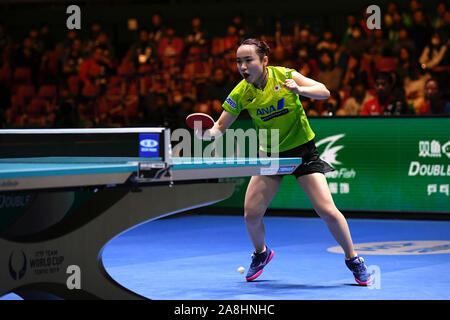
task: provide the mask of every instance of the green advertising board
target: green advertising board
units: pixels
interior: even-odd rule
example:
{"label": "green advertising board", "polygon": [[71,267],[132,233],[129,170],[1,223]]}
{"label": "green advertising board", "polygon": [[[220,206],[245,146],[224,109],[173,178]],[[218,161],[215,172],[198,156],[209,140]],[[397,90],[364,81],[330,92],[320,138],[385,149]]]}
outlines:
{"label": "green advertising board", "polygon": [[[416,118],[368,118],[314,118],[309,121],[316,135],[315,142],[321,157],[334,167],[335,171],[327,174],[327,180],[336,205],[343,210],[446,213],[450,212],[449,190],[450,178],[450,117]],[[285,176],[280,189],[268,208],[293,209],[309,209],[313,207],[293,176]],[[229,199],[221,202],[216,206],[227,207],[243,207],[245,192],[249,178],[223,179],[237,183],[236,193]],[[252,127],[252,120],[240,120],[233,127],[248,128]]]}

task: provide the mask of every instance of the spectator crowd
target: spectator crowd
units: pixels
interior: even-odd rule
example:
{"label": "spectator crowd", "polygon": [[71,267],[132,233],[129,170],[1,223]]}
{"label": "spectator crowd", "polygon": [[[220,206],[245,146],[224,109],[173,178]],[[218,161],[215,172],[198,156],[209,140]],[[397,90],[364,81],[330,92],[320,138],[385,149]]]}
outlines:
{"label": "spectator crowd", "polygon": [[6,26],[0,24],[0,128],[53,127],[164,126],[175,128],[183,126],[186,115],[192,112],[207,112],[216,119],[222,110],[221,105],[230,91],[241,79],[236,67],[235,52],[237,46],[244,38],[253,37],[264,39],[271,47],[269,64],[290,67],[307,76],[324,83],[331,92],[330,99],[321,101],[300,97],[307,116],[358,116],[441,115],[450,113],[449,92],[450,55],[449,50],[450,11],[445,2],[440,2],[433,13],[424,11],[419,0],[410,0],[408,8],[401,8],[393,1],[381,8],[382,20],[381,29],[368,30],[366,23],[365,7],[360,12],[346,15],[345,31],[341,35],[328,27],[317,29],[295,21],[292,30],[287,30],[280,20],[272,25],[265,25],[259,20],[250,28],[242,16],[236,15],[225,28],[222,36],[207,33],[201,17],[194,16],[186,30],[165,23],[161,14],[153,13],[148,26],[136,29],[136,39],[124,54],[118,54],[114,42],[101,23],[91,24],[89,35],[81,35],[75,30],[68,30],[65,39],[54,39],[47,24],[30,29],[27,36],[19,41],[10,37]]}

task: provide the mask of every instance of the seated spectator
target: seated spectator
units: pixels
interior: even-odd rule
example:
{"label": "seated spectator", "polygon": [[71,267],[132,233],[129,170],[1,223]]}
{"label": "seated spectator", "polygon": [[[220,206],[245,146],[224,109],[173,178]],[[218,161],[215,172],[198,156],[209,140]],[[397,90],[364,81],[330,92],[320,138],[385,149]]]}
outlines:
{"label": "seated spectator", "polygon": [[[78,34],[77,34],[76,30],[72,29],[67,31],[65,39],[58,44],[59,48],[60,46],[59,59],[61,60],[66,56],[69,54],[72,49],[72,44],[75,39],[78,38]],[[84,47],[83,50],[85,49]]]}
{"label": "seated spectator", "polygon": [[243,41],[248,33],[247,27],[244,23],[243,18],[241,14],[236,14],[232,19],[232,25],[234,25],[236,29],[236,34],[237,34],[239,38],[239,42]]}
{"label": "seated spectator", "polygon": [[198,17],[194,17],[191,22],[191,29],[185,38],[185,58],[184,63],[183,78],[189,81],[195,81],[195,84],[200,91],[204,89],[204,85],[210,73],[210,62],[208,58],[208,46],[209,40],[206,32],[203,28],[201,19]]}
{"label": "seated spectator", "polygon": [[318,81],[324,83],[329,90],[333,90],[338,91],[341,85],[341,77],[342,73],[340,69],[335,66],[334,59],[329,50],[324,50],[319,54],[318,73]]}
{"label": "seated spectator", "polygon": [[345,46],[348,42],[351,37],[352,37],[353,29],[354,26],[357,25],[357,20],[355,14],[352,13],[347,15],[346,20],[347,25],[346,25],[344,34],[342,39],[341,44]]}
{"label": "seated spectator", "polygon": [[409,6],[403,15],[404,19],[405,25],[409,27],[413,26],[414,22],[413,16],[416,11],[421,10],[422,10],[422,5],[419,0],[410,0],[409,5]]}
{"label": "seated spectator", "polygon": [[101,47],[97,47],[89,58],[88,58],[80,65],[79,72],[80,79],[84,85],[82,90],[83,96],[88,97],[94,97],[100,94],[100,90],[106,86],[106,80],[110,67],[110,62],[107,58],[103,56],[103,50]]}
{"label": "seated spectator", "polygon": [[[291,62],[289,58],[292,56],[294,50],[293,49],[294,43],[293,36],[286,34],[283,28],[281,21],[277,20],[275,23],[274,42],[275,42],[272,48],[275,48],[274,53],[276,52],[277,48],[282,48],[282,52],[278,51],[283,56],[278,58],[278,61],[281,61],[285,59],[290,61],[287,62],[290,66]],[[272,59],[276,59],[275,54]]]}
{"label": "seated spectator", "polygon": [[331,46],[335,39],[333,31],[331,28],[325,28],[325,29],[322,35],[321,39],[318,43],[316,47],[316,50],[320,52],[322,50],[331,50]]}
{"label": "seated spectator", "polygon": [[151,93],[146,96],[142,105],[143,120],[148,126],[159,127],[164,126],[164,122],[166,117],[166,113],[168,112],[168,97],[167,93]]}
{"label": "seated spectator", "polygon": [[395,24],[394,19],[394,15],[399,14],[400,10],[399,12],[398,4],[397,3],[393,1],[389,1],[387,5],[385,13],[383,17],[383,21],[386,28],[391,29],[394,24]]}
{"label": "seated spectator", "polygon": [[186,127],[185,120],[188,115],[194,112],[195,103],[192,97],[185,95],[182,100],[181,105],[182,109],[181,116],[180,114],[181,119],[179,122],[179,126],[182,127]]}
{"label": "seated spectator", "polygon": [[351,36],[348,40],[346,47],[347,47],[348,52],[355,52],[360,56],[367,52],[370,46],[369,40],[368,40],[366,35],[362,27],[358,24],[357,24],[353,26]]}
{"label": "seated spectator", "polygon": [[151,21],[151,25],[149,29],[149,39],[152,43],[156,44],[161,40],[165,33],[166,29],[166,28],[163,23],[163,17],[158,13],[154,13],[152,16]]}
{"label": "seated spectator", "polygon": [[[312,57],[318,57],[320,51],[318,49],[317,51],[317,46],[320,39],[318,33],[319,32],[310,32],[308,39],[308,42],[309,52]],[[333,55],[332,56],[334,59]]]}
{"label": "seated spectator", "polygon": [[410,70],[417,65],[417,61],[408,47],[401,47],[399,51],[398,57],[398,62],[397,71],[399,78],[403,80],[405,78],[410,74]]}
{"label": "seated spectator", "polygon": [[410,36],[415,43],[418,52],[421,52],[427,44],[430,34],[432,30],[427,18],[422,10],[416,10],[413,14],[413,24],[410,30]]}
{"label": "seated spectator", "polygon": [[69,89],[67,86],[63,86],[60,90],[58,100],[56,104],[58,106],[55,113],[55,118],[52,127],[55,128],[76,128],[80,126],[80,117],[77,106],[76,101],[71,94]]}
{"label": "seated spectator", "polygon": [[23,39],[22,45],[12,57],[12,64],[14,68],[21,68],[23,67],[31,69],[32,73],[32,78],[34,83],[37,84],[37,80],[38,74],[40,68],[41,60],[41,56],[39,52],[33,47],[33,42],[31,38],[27,37]]}
{"label": "seated spectator", "polygon": [[417,113],[420,115],[447,114],[450,114],[450,102],[443,99],[441,90],[440,90],[438,81],[434,78],[430,78],[432,79],[428,79],[425,85],[425,102],[421,105],[419,110]]}
{"label": "seated spectator", "polygon": [[21,124],[26,127],[30,127],[41,128],[48,127],[54,122],[55,118],[55,106],[51,104],[44,99],[40,98],[33,98],[29,104],[25,108],[23,114],[19,115]]}
{"label": "seated spectator", "polygon": [[362,109],[360,115],[368,116],[381,115],[397,115],[410,113],[409,112],[407,105],[401,96],[393,90],[394,86],[394,80],[391,74],[386,72],[378,72],[375,77],[375,97],[364,104]]}
{"label": "seated spectator", "polygon": [[44,52],[44,44],[42,40],[40,39],[39,34],[39,30],[36,28],[31,28],[29,31],[28,36],[31,40],[33,44],[33,47],[41,56]]}
{"label": "seated spectator", "polygon": [[318,116],[320,115],[318,106],[317,106],[316,102],[309,98],[307,98],[303,97],[301,102],[306,114],[308,117],[313,116]]}
{"label": "seated spectator", "polygon": [[303,61],[302,59],[297,59],[296,63],[296,67],[293,69],[297,69],[299,73],[306,77],[311,78],[315,78],[316,76],[317,75],[313,75],[313,72],[311,67],[308,63],[307,61]]}
{"label": "seated spectator", "polygon": [[150,41],[149,33],[147,29],[143,28],[139,30],[139,38],[136,42],[132,44],[127,54],[130,61],[134,63],[136,70],[143,65],[147,65],[152,66],[156,61],[157,57],[156,52],[156,48],[152,41]]}
{"label": "seated spectator", "polygon": [[399,29],[397,42],[393,45],[392,50],[393,55],[395,56],[399,56],[400,55],[400,51],[403,47],[404,48],[408,51],[410,56],[414,56],[415,57],[417,56],[417,52],[414,41],[410,39],[408,31],[408,29],[404,26]]}
{"label": "seated spectator", "polygon": [[220,105],[221,107],[226,98],[233,88],[234,87],[226,76],[225,71],[221,68],[216,68],[213,73],[213,79],[209,84],[206,89],[206,100],[212,110],[214,114],[213,118],[217,118],[217,114],[214,113],[218,111],[221,113],[220,109],[214,106]]}
{"label": "seated spectator", "polygon": [[67,78],[72,75],[76,75],[79,73],[79,69],[84,60],[83,52],[82,43],[80,39],[74,39],[71,50],[64,56],[61,62],[61,67],[63,75]]}
{"label": "seated spectator", "polygon": [[307,47],[311,54],[311,51],[309,47],[309,39],[310,31],[307,27],[300,28],[299,24],[296,24],[294,28],[294,45],[298,50],[298,48],[303,46]]}
{"label": "seated spectator", "polygon": [[367,90],[367,81],[364,79],[358,79],[352,82],[352,84],[349,99],[348,97],[344,103],[343,109],[344,109],[345,115],[351,116],[355,116],[360,115],[362,109],[364,104],[369,100],[373,99],[373,95]]}
{"label": "seated spectator", "polygon": [[449,35],[450,27],[450,10],[446,10],[446,11],[443,18],[442,24],[436,30],[440,35],[443,42],[444,40],[444,42],[449,40],[450,38],[450,33]]}
{"label": "seated spectator", "polygon": [[100,22],[96,22],[92,23],[88,34],[87,37],[84,42],[84,54],[89,55],[90,55],[97,45],[97,41],[98,37],[103,30],[103,27]]}
{"label": "seated spectator", "polygon": [[442,66],[448,66],[448,56],[449,58],[448,49],[448,43],[442,42],[440,35],[435,31],[431,36],[431,41],[425,46],[419,59],[420,64],[424,70],[428,70],[430,71],[434,69],[438,69]]}
{"label": "seated spectator", "polygon": [[191,21],[191,27],[184,40],[185,44],[185,48],[188,53],[191,47],[197,47],[206,48],[206,46],[208,42],[208,36],[206,31],[203,27],[202,25],[202,21],[200,17],[194,17]]}
{"label": "seated spectator", "polygon": [[103,57],[107,60],[108,60],[110,64],[114,62],[115,55],[115,51],[114,48],[110,42],[108,35],[104,32],[100,32],[97,38],[95,43],[96,47],[99,47],[103,49]]}
{"label": "seated spectator", "polygon": [[301,45],[303,46],[298,47],[296,56],[294,59],[294,66],[293,68],[298,70],[301,74],[308,77],[317,78],[318,74],[318,67],[316,59],[312,58],[309,53],[308,48],[306,45]]}
{"label": "seated spectator", "polygon": [[[211,72],[210,70],[211,68],[208,60],[203,59],[201,53],[197,51],[192,48],[191,53],[189,60],[185,60],[182,76],[184,83],[180,83],[180,86],[184,87],[183,92],[187,94],[196,90],[198,95],[203,95],[205,90],[206,85]],[[194,86],[196,89],[189,87]]]}
{"label": "seated spectator", "polygon": [[387,26],[387,37],[390,43],[395,46],[397,44],[401,37],[400,33],[404,30],[408,30],[408,27],[405,25],[402,13],[398,12],[394,12],[392,16],[392,22],[388,28]]}
{"label": "seated spectator", "polygon": [[185,127],[185,120],[188,115],[192,113],[192,109],[186,101],[190,99],[188,96],[183,96],[182,91],[176,90],[171,93],[169,102],[168,107],[168,112],[165,113],[164,122],[172,131],[176,129],[181,127]]}
{"label": "seated spectator", "polygon": [[351,83],[358,79],[364,79],[369,82],[369,77],[368,73],[364,68],[361,62],[362,58],[355,52],[351,52],[349,55],[347,65],[344,76],[342,80],[342,87],[347,90],[351,88]]}
{"label": "seated spectator", "polygon": [[424,102],[425,96],[423,89],[427,80],[432,76],[428,73],[422,71],[417,64],[413,64],[410,69],[408,74],[403,80],[403,87],[405,94],[406,101],[410,108],[412,107],[416,113],[419,111],[420,107]]}
{"label": "seated spectator", "polygon": [[341,107],[341,99],[339,94],[337,91],[331,90],[330,92],[330,96],[327,100],[323,100],[317,101],[322,104],[321,108],[322,110],[321,115],[324,116],[340,116],[345,115],[344,111]]}
{"label": "seated spectator", "polygon": [[436,7],[436,14],[432,20],[432,27],[436,30],[445,25],[445,13],[448,11],[447,4],[445,1],[440,1]]}
{"label": "seated spectator", "polygon": [[183,39],[177,36],[174,27],[168,27],[165,33],[162,37],[158,44],[157,51],[162,63],[162,67],[166,68],[176,64],[180,64],[184,47],[184,43]]}
{"label": "seated spectator", "polygon": [[368,48],[368,52],[372,57],[372,59],[378,59],[378,58],[390,55],[391,50],[390,48],[390,44],[385,35],[383,29],[375,29],[373,32],[373,37],[370,42],[370,47]]}
{"label": "seated spectator", "polygon": [[272,65],[279,66],[284,66],[290,68],[294,68],[295,66],[293,62],[291,60],[287,59],[287,55],[288,55],[284,47],[282,46],[278,46],[271,50],[271,61]]}
{"label": "seated spectator", "polygon": [[236,46],[238,45],[239,37],[237,33],[237,29],[235,25],[231,24],[227,26],[227,31],[226,35],[223,40],[223,52],[227,53],[228,52],[234,52]]}
{"label": "seated spectator", "polygon": [[44,50],[41,60],[41,64],[39,74],[39,83],[52,81],[56,83],[60,77],[60,67],[56,50]]}
{"label": "seated spectator", "polygon": [[43,45],[43,47],[44,51],[49,50],[53,50],[55,45],[54,41],[50,33],[50,29],[47,23],[43,23],[40,27],[39,30],[39,34],[38,36]]}

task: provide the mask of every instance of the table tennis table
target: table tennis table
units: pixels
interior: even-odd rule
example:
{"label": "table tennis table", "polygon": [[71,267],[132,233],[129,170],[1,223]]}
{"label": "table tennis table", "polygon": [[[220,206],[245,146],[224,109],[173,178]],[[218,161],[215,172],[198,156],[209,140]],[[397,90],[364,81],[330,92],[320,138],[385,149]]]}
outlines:
{"label": "table tennis table", "polygon": [[171,157],[170,129],[165,128],[121,128],[117,129],[50,129],[0,130],[0,296],[12,291],[26,299],[145,299],[122,286],[109,276],[102,263],[102,250],[110,240],[133,227],[149,221],[191,209],[209,205],[230,197],[234,191],[234,183],[226,182],[224,178],[261,175],[282,175],[292,173],[301,163],[301,158],[233,158]]}

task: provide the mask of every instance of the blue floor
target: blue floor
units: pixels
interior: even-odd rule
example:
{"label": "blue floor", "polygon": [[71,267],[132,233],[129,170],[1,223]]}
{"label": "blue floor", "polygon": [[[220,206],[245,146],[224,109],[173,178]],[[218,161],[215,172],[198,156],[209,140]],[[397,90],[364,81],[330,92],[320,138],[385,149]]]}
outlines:
{"label": "blue floor", "polygon": [[[276,251],[274,258],[257,281],[248,284],[243,275],[236,272],[239,265],[248,268],[252,247],[241,216],[183,216],[175,218],[154,221],[137,228],[113,240],[104,251],[103,259],[106,269],[115,280],[141,295],[154,299],[212,300],[231,299],[389,299],[450,299],[450,245],[444,246],[444,254],[386,255],[364,255],[367,265],[377,272],[377,283],[370,288],[357,286],[350,271],[345,267],[343,254],[330,252],[326,249],[337,246],[324,222],[317,218],[265,217],[267,244]],[[450,221],[408,221],[349,219],[349,224],[355,244],[372,242],[428,240],[450,240]]]}
{"label": "blue floor", "polygon": [[[375,284],[370,287],[357,286],[350,271],[345,267],[343,254],[327,250],[337,245],[323,221],[317,218],[265,217],[267,243],[275,252],[275,256],[256,282],[245,282],[245,274],[239,274],[236,269],[241,266],[248,268],[252,248],[241,216],[201,216],[182,216],[150,222],[140,226],[120,236],[109,243],[103,253],[104,264],[109,274],[122,285],[148,298],[162,300],[237,300],[244,299],[257,300],[272,299],[276,300],[307,299],[388,299],[450,299],[450,221],[418,221],[347,219],[355,245],[375,242],[406,241],[406,245],[390,246],[383,244],[370,248],[362,255],[370,268],[375,271]],[[441,244],[431,246],[432,250],[415,249],[413,242],[439,239]],[[388,250],[397,247],[413,248],[405,254],[394,254]]]}

